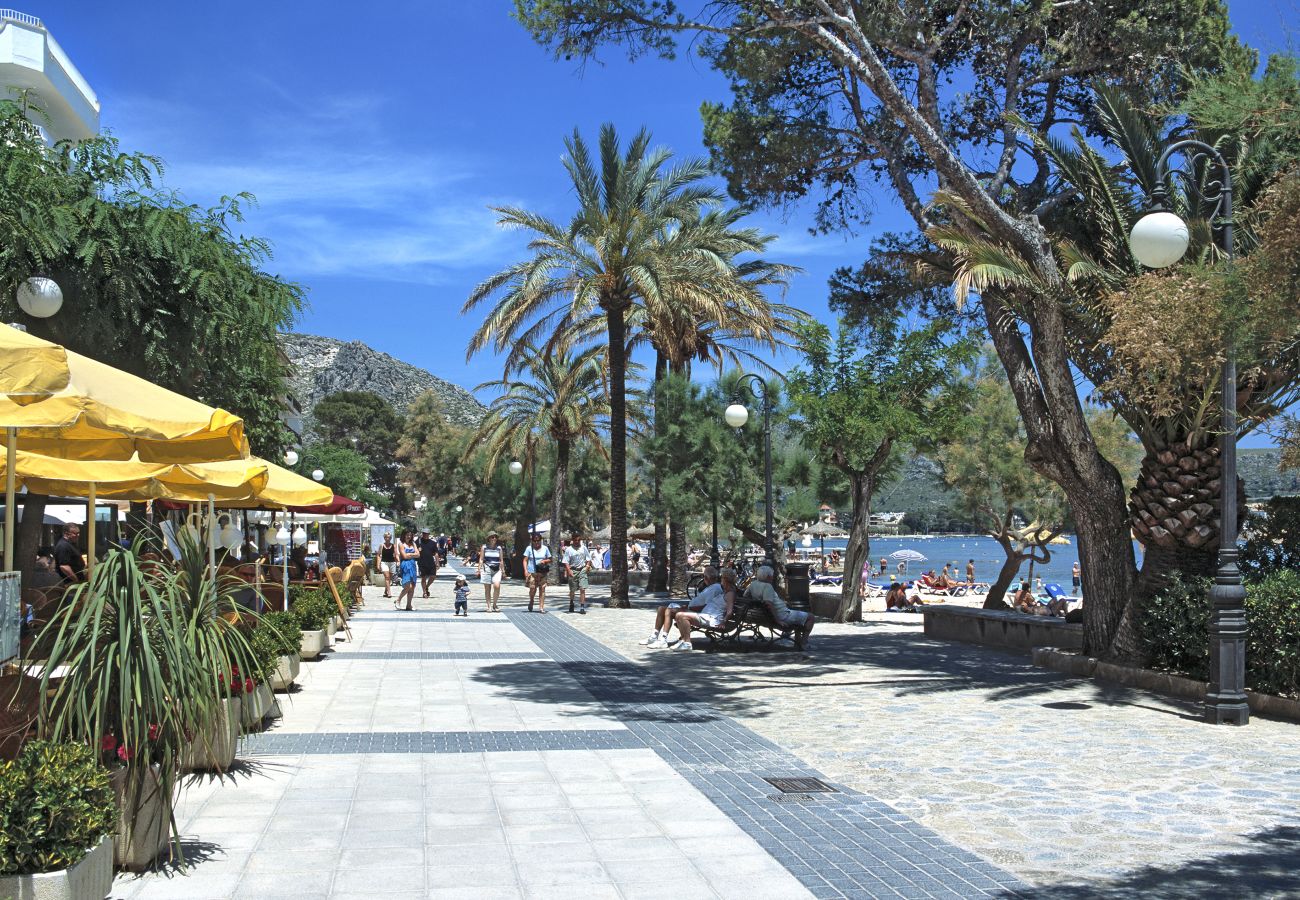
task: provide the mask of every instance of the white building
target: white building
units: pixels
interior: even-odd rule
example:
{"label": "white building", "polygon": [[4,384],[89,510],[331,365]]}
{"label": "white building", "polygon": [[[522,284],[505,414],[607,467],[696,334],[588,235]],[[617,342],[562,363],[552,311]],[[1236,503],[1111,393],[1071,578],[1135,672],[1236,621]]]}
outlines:
{"label": "white building", "polygon": [[0,9],[0,98],[18,101],[25,95],[28,105],[40,111],[31,115],[48,140],[83,140],[99,133],[100,103],[93,90],[40,20],[33,16],[10,9]]}

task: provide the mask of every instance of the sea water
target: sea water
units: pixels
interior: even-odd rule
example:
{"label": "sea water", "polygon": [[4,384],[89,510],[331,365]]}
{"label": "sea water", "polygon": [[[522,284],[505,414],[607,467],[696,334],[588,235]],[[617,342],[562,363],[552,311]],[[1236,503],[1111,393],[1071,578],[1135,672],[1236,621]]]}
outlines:
{"label": "sea water", "polygon": [[[888,565],[887,572],[895,575],[898,561],[889,558],[892,553],[902,549],[914,550],[926,557],[925,561],[908,561],[906,574],[909,579],[929,570],[939,572],[945,564],[955,565],[958,580],[965,581],[967,561],[974,559],[976,582],[993,582],[1006,558],[1000,544],[990,537],[979,535],[955,536],[913,536],[897,537],[872,535],[869,550],[873,571],[878,571],[880,557],[886,557]],[[1057,582],[1068,593],[1071,588],[1071,570],[1078,557],[1077,538],[1073,535],[1065,535],[1070,544],[1051,545],[1047,549],[1051,557],[1047,564],[1034,564],[1033,578],[1044,583]],[[825,540],[827,555],[832,549],[845,550],[847,538]],[[796,539],[796,551],[807,549],[813,558],[820,553],[821,543],[814,538],[811,548],[806,548]],[[1030,564],[1023,562],[1017,577],[1028,578]],[[1141,562],[1140,547],[1135,543],[1134,547],[1139,566]]]}

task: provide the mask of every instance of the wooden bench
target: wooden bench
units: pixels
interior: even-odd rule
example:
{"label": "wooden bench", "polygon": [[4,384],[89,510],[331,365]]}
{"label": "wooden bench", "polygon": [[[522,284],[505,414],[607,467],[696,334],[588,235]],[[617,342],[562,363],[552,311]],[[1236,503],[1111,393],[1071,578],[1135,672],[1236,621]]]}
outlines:
{"label": "wooden bench", "polygon": [[[759,601],[742,597],[734,602],[731,616],[716,627],[700,627],[695,629],[711,639],[706,652],[713,652],[726,648],[741,650],[753,649],[770,650],[783,640],[790,639],[790,630],[776,622],[767,606]],[[789,604],[791,609],[807,611],[801,604]],[[750,642],[741,641],[744,636],[750,636]]]}

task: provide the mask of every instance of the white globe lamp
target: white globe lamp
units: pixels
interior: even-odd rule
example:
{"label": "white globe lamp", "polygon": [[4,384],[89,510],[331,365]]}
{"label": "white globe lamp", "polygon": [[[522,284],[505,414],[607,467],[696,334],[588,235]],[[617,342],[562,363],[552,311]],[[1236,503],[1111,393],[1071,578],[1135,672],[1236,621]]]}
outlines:
{"label": "white globe lamp", "polygon": [[457,505],[454,510],[458,513],[460,513],[463,511],[463,507],[461,505]]}
{"label": "white globe lamp", "polygon": [[516,460],[510,463],[508,468],[511,474],[517,476],[521,474],[523,470],[523,465],[520,461]]}
{"label": "white globe lamp", "polygon": [[287,546],[291,538],[291,535],[287,527],[282,523],[275,534],[275,544],[282,546]]}
{"label": "white globe lamp", "polygon": [[265,543],[269,546],[275,546],[279,544],[278,536],[279,532],[275,528],[274,524],[270,527],[268,527],[265,533],[264,538]]}
{"label": "white globe lamp", "polygon": [[243,536],[241,530],[232,524],[228,524],[222,531],[221,536],[221,546],[230,551],[238,549],[242,543]]}
{"label": "white globe lamp", "polygon": [[743,404],[736,403],[728,406],[724,413],[724,419],[727,425],[734,428],[741,428],[747,423],[749,416],[748,410]]}
{"label": "white globe lamp", "polygon": [[303,546],[307,541],[307,534],[303,526],[299,525],[294,531],[292,535],[293,544],[296,546]]}
{"label": "white globe lamp", "polygon": [[286,451],[283,458],[286,465],[289,466],[293,466],[297,464],[300,458],[298,453],[295,450],[291,449]]}
{"label": "white globe lamp", "polygon": [[26,314],[36,318],[48,318],[58,313],[63,303],[63,292],[55,281],[46,277],[38,276],[29,278],[20,284],[16,292],[16,298],[19,306]]}
{"label": "white globe lamp", "polygon": [[322,481],[324,477],[324,473],[322,469],[317,468],[312,471],[311,476],[314,480],[318,482]]}
{"label": "white globe lamp", "polygon": [[1129,238],[1130,249],[1139,263],[1149,268],[1163,268],[1174,264],[1182,258],[1189,246],[1189,232],[1186,223],[1178,216],[1170,212],[1161,211],[1147,214],[1134,225]]}
{"label": "white globe lamp", "polygon": [[801,542],[803,547],[808,548],[812,546],[812,538],[808,535],[804,535]]}

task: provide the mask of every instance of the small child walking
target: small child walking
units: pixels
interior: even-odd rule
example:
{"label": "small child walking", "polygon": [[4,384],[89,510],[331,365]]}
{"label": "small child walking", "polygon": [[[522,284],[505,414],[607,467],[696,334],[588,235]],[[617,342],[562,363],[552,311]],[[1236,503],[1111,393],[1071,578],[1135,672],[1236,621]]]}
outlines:
{"label": "small child walking", "polygon": [[470,590],[466,579],[462,576],[458,576],[455,583],[454,592],[454,616],[461,616],[468,617],[468,601]]}

